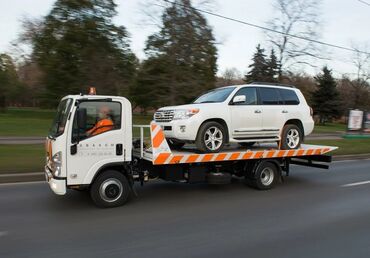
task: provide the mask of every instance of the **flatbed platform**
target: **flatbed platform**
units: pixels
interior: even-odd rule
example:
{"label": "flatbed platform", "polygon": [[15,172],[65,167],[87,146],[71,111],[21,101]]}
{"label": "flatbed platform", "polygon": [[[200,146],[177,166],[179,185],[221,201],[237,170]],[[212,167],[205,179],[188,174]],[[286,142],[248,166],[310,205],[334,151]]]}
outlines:
{"label": "flatbed platform", "polygon": [[[216,162],[240,160],[246,160],[275,158],[296,157],[311,156],[322,155],[337,149],[337,147],[330,146],[302,144],[299,149],[289,150],[279,150],[277,144],[257,144],[253,147],[248,149],[235,144],[231,144],[225,147],[223,151],[218,153],[199,153],[193,146],[185,147],[179,150],[171,150],[166,140],[163,132],[160,126],[152,122],[150,126],[150,132],[151,144],[150,148],[144,148],[143,134],[141,130],[140,148],[134,148],[133,153],[134,156],[148,161],[155,165],[178,164],[200,163],[207,162]],[[149,126],[135,126],[142,128]]]}

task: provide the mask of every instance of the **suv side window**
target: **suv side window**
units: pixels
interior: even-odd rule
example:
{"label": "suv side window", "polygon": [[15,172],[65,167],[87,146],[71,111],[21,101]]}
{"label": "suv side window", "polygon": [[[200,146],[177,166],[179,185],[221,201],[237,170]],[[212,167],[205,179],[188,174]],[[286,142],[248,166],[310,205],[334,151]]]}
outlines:
{"label": "suv side window", "polygon": [[76,141],[78,136],[80,140],[89,138],[112,130],[116,130],[121,128],[121,105],[119,102],[103,101],[87,101],[79,103],[79,109],[86,109],[87,116],[86,131],[78,131],[77,120],[77,112],[74,118],[73,125],[72,142]]}
{"label": "suv side window", "polygon": [[258,104],[257,93],[257,89],[254,87],[243,87],[245,88],[241,88],[234,96],[245,95],[246,97],[246,101],[244,102],[238,103],[233,104],[235,105],[256,105]]}
{"label": "suv side window", "polygon": [[300,102],[298,96],[297,96],[295,91],[286,89],[279,89],[280,94],[283,100],[285,105],[298,105]]}
{"label": "suv side window", "polygon": [[278,89],[274,88],[264,87],[260,87],[259,89],[260,99],[261,101],[259,102],[263,105],[278,105],[283,103],[280,97]]}

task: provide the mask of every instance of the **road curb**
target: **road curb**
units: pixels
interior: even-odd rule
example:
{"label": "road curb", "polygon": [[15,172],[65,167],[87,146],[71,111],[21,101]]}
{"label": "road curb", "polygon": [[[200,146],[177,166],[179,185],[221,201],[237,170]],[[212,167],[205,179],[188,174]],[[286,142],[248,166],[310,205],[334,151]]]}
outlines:
{"label": "road curb", "polygon": [[351,160],[357,160],[370,159],[370,153],[366,153],[364,154],[358,154],[342,155],[333,155],[333,161]]}
{"label": "road curb", "polygon": [[45,176],[43,172],[32,172],[28,173],[20,173],[4,174],[0,174],[0,184],[9,183],[26,182],[30,182],[41,181],[45,180]]}

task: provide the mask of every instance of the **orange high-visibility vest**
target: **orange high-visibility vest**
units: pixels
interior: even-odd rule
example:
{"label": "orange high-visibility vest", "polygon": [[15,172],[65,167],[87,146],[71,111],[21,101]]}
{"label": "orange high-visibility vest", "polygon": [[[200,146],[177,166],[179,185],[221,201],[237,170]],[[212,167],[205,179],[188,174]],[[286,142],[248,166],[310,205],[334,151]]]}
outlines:
{"label": "orange high-visibility vest", "polygon": [[114,125],[112,120],[110,119],[102,119],[96,123],[94,127],[87,131],[88,134],[93,135],[97,135],[110,130],[113,129],[113,125]]}

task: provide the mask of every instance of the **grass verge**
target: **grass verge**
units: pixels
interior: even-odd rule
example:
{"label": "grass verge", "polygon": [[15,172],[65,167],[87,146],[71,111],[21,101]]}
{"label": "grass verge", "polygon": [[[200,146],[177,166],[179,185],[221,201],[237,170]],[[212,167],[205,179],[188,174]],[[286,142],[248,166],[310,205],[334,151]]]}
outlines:
{"label": "grass verge", "polygon": [[45,163],[45,153],[43,145],[0,145],[0,174],[10,173],[33,172],[39,172],[43,171],[43,167]]}

